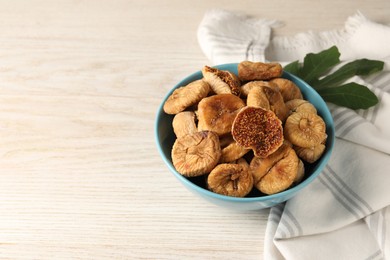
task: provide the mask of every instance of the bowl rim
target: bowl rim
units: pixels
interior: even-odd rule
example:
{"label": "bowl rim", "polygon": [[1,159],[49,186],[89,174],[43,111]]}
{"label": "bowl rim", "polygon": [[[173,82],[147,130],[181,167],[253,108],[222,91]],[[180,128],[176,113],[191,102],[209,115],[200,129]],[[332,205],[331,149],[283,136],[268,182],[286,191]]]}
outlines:
{"label": "bowl rim", "polygon": [[[322,112],[326,113],[327,119],[331,123],[326,126],[328,136],[327,153],[324,154],[315,171],[301,182],[296,185],[278,193],[254,197],[234,197],[215,193],[195,184],[184,176],[177,172],[172,163],[165,155],[159,141],[160,139],[158,134],[159,126],[161,122],[161,114],[164,113],[163,108],[164,104],[168,97],[172,94],[174,90],[189,83],[185,83],[193,81],[193,78],[200,77],[202,74],[201,70],[198,70],[178,82],[165,96],[159,106],[156,114],[156,118],[154,126],[154,136],[157,148],[161,157],[166,165],[174,176],[184,182],[187,186],[192,188],[204,195],[218,199],[233,202],[249,203],[250,202],[265,202],[270,200],[283,198],[285,197],[289,197],[305,187],[309,184],[321,173],[328,162],[332,153],[335,141],[335,132],[333,118],[327,105],[320,95],[307,83],[298,77],[288,72],[283,71],[283,77],[289,78],[293,79],[313,91],[313,95],[320,99],[326,109]],[[229,63],[212,66],[216,68],[230,71],[237,74],[237,72],[233,68],[237,67],[238,63]]]}

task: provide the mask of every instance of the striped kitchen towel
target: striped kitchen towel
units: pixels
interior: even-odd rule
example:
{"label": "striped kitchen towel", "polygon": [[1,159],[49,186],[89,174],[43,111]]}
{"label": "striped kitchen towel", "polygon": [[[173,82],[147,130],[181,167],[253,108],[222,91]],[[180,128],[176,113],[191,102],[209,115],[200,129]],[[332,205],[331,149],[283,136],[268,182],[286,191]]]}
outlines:
{"label": "striped kitchen towel", "polygon": [[288,62],[302,59],[307,53],[320,51],[336,45],[340,51],[343,62],[361,58],[376,59],[385,61],[385,71],[366,77],[354,77],[353,81],[367,86],[378,96],[379,104],[366,110],[353,110],[328,104],[335,122],[336,140],[332,156],[324,170],[316,180],[295,197],[284,203],[271,208],[268,220],[264,248],[264,259],[390,259],[390,72],[390,26],[371,21],[359,12],[347,19],[344,29],[324,32],[305,32],[289,37],[271,37],[272,28],[281,24],[275,21],[251,18],[221,10],[212,10],[206,13],[199,27],[198,36],[200,46],[212,64],[239,62],[243,60]]}

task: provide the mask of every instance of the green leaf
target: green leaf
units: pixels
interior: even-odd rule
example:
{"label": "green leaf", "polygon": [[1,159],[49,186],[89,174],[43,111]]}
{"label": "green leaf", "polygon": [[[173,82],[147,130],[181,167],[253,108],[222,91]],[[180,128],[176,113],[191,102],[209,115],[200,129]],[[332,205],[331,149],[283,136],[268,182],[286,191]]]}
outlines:
{"label": "green leaf", "polygon": [[300,77],[309,84],[310,84],[317,79],[331,68],[340,62],[340,53],[335,45],[333,47],[318,53],[310,53],[305,56],[303,66],[299,74]]}
{"label": "green leaf", "polygon": [[365,86],[353,82],[337,87],[320,89],[318,92],[322,97],[326,101],[341,106],[347,107],[353,109],[366,109],[377,104],[378,103],[378,99],[374,93],[373,93]]}
{"label": "green leaf", "polygon": [[353,109],[366,109],[377,104],[378,100],[375,94],[366,87],[355,83],[350,83],[338,86],[354,75],[368,75],[383,70],[384,62],[375,60],[362,59],[353,61],[344,65],[336,71],[328,75],[330,69],[340,62],[340,54],[336,46],[332,47],[319,53],[310,53],[305,56],[303,66],[299,61],[295,61],[285,66],[284,70],[296,75],[315,88],[325,101]]}
{"label": "green leaf", "polygon": [[355,75],[361,75],[366,76],[379,71],[383,70],[384,62],[375,60],[359,59],[346,64],[333,73],[316,82],[313,82],[312,85],[314,88],[319,89],[326,87],[333,87],[340,83],[341,83]]}
{"label": "green leaf", "polygon": [[298,60],[295,61],[290,63],[286,65],[285,65],[283,69],[288,72],[290,72],[290,73],[298,76],[299,75],[300,65]]}

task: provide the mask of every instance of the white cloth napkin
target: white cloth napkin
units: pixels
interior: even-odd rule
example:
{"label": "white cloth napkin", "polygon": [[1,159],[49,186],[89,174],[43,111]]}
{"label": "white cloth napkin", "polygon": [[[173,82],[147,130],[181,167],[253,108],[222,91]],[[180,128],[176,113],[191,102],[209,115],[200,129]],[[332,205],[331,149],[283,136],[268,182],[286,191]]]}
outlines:
{"label": "white cloth napkin", "polygon": [[198,37],[200,46],[213,65],[222,63],[239,62],[243,60],[288,62],[303,58],[307,53],[320,51],[336,45],[341,53],[341,59],[345,62],[361,58],[377,59],[385,61],[385,71],[366,77],[354,77],[354,81],[368,86],[379,98],[379,104],[366,110],[353,110],[328,104],[335,122],[336,140],[333,154],[327,166],[317,179],[296,196],[285,203],[277,205],[271,209],[267,225],[264,249],[264,259],[390,259],[390,72],[390,26],[372,22],[359,12],[348,18],[343,29],[325,32],[303,32],[291,37],[271,37],[272,28],[281,24],[276,21],[252,18],[220,10],[211,10],[205,14],[198,30]]}
{"label": "white cloth napkin", "polygon": [[235,14],[219,9],[212,9],[206,13],[198,29],[198,39],[200,46],[205,54],[214,65],[234,62],[246,60],[257,61],[265,61],[264,50],[268,46],[271,33],[271,28],[282,24],[274,20],[264,19],[256,19],[248,17],[242,14]]}

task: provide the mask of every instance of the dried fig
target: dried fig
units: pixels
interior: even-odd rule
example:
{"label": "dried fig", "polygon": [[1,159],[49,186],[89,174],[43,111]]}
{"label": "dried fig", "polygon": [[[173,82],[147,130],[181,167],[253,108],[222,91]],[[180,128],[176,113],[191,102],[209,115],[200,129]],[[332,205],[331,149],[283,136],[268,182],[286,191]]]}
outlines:
{"label": "dried fig", "polygon": [[196,132],[197,132],[197,127],[195,121],[195,113],[191,111],[184,111],[179,113],[174,116],[172,124],[174,132],[177,138],[179,138],[188,134],[192,134]]}
{"label": "dried fig", "polygon": [[246,159],[244,158],[239,158],[236,162],[236,163],[245,167],[248,169],[249,169],[249,165]]}
{"label": "dried fig", "polygon": [[255,156],[262,157],[266,157],[278,149],[282,144],[284,139],[283,134],[282,122],[278,118],[272,111],[261,108],[249,107],[244,107],[237,115],[233,123],[232,130],[232,135],[238,144],[246,148],[251,148],[254,152]]}
{"label": "dried fig", "polygon": [[216,132],[219,135],[223,135],[230,132],[234,119],[241,108],[245,106],[244,101],[240,98],[234,95],[230,94],[219,94],[217,95],[210,96],[201,100],[198,105],[198,130],[208,130]]}
{"label": "dried fig", "polygon": [[247,96],[247,106],[258,107],[265,108],[263,109],[270,110],[271,108],[271,106],[267,96],[264,92],[263,90],[263,86],[259,86],[257,87],[253,87],[249,92]]}
{"label": "dried fig", "polygon": [[294,150],[288,145],[282,145],[277,151],[266,158],[258,158],[254,157],[250,165],[250,171],[254,178],[254,186],[262,192],[266,194],[274,194],[285,190],[291,186],[297,177],[299,160]]}
{"label": "dried fig", "polygon": [[284,130],[284,137],[292,143],[293,145],[307,148],[315,146],[323,142],[327,138],[326,131],[326,127],[325,123],[321,117],[313,113],[297,112],[290,115],[287,119],[285,123]]}
{"label": "dried fig", "polygon": [[250,81],[241,86],[241,96],[245,97],[248,96],[249,93],[252,88],[262,86],[270,87],[274,89],[278,89],[278,87],[274,84],[269,81]]}
{"label": "dried fig", "polygon": [[250,151],[250,149],[247,149],[238,144],[236,144],[238,143],[234,141],[222,149],[220,161],[220,163],[223,163],[232,162],[240,158]]}
{"label": "dried fig", "polygon": [[283,71],[282,66],[278,63],[265,63],[259,62],[243,61],[238,64],[238,77],[243,81],[264,80],[268,80],[274,78],[280,77],[281,76]]}
{"label": "dried fig", "polygon": [[302,160],[299,160],[298,164],[298,168],[297,175],[294,181],[295,184],[300,183],[303,179],[305,174],[305,170],[304,163],[303,164]]}
{"label": "dried fig", "polygon": [[197,103],[202,99],[207,96],[210,90],[210,86],[205,81],[201,80],[197,80],[192,82],[185,86],[177,88],[173,92],[164,103],[163,110],[168,114],[176,114]]}
{"label": "dried fig", "polygon": [[284,122],[288,115],[288,110],[283,100],[283,98],[280,92],[276,90],[266,86],[259,86],[251,89],[247,97],[247,106],[259,107],[273,111],[280,120]]}
{"label": "dried fig", "polygon": [[299,157],[305,161],[309,163],[313,163],[319,159],[325,150],[326,146],[323,144],[321,143],[312,147],[305,148],[296,146],[294,146],[294,148],[298,156]]}
{"label": "dried fig", "polygon": [[211,87],[213,91],[217,94],[224,94],[229,93],[238,96],[240,95],[240,89],[241,83],[238,77],[233,73],[229,71],[220,70],[216,68],[214,68],[207,66],[203,66],[202,72],[204,79]]}
{"label": "dried fig", "polygon": [[317,114],[317,110],[316,109],[311,103],[306,100],[300,99],[294,99],[290,100],[285,103],[289,113],[298,112],[304,112]]}
{"label": "dried fig", "polygon": [[207,183],[208,189],[216,193],[229,196],[240,197],[244,197],[252,190],[253,186],[253,178],[248,169],[248,168],[243,165],[239,164],[219,164],[209,174],[207,179]]}
{"label": "dried fig", "polygon": [[278,161],[282,159],[288,148],[291,148],[289,144],[285,141],[276,151],[265,158],[257,157],[253,157],[250,163],[249,168],[250,166],[250,171],[254,178],[254,185],[255,185],[260,182],[261,178],[263,178]]}
{"label": "dried fig", "polygon": [[296,84],[291,81],[287,79],[281,78],[277,78],[273,79],[269,82],[275,84],[279,89],[280,92],[283,98],[284,102],[286,102],[293,99],[302,99],[303,97],[301,92],[299,88]]}
{"label": "dried fig", "polygon": [[189,177],[201,176],[210,172],[217,164],[221,155],[221,150],[219,142],[219,138],[217,134],[210,131],[201,131],[178,138],[175,140],[171,153],[173,165],[178,172],[184,176]]}

